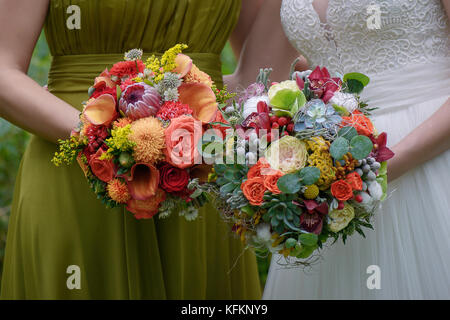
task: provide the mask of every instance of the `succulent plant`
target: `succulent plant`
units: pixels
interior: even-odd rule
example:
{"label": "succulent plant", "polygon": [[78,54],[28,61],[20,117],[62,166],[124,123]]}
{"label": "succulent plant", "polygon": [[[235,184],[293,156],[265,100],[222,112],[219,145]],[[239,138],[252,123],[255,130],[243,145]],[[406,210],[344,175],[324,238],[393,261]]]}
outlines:
{"label": "succulent plant", "polygon": [[221,198],[226,199],[227,204],[233,209],[239,209],[249,204],[244,196],[241,189],[241,184],[242,180],[246,177],[248,169],[245,165],[234,165],[218,164],[214,166],[215,173],[220,176],[216,181],[217,185],[221,188],[219,190]]}
{"label": "succulent plant", "polygon": [[297,206],[292,203],[296,199],[296,195],[278,194],[280,195],[270,194],[266,194],[264,197],[264,202],[261,208],[269,210],[262,217],[264,221],[271,224],[273,230],[279,234],[281,234],[287,229],[292,231],[296,231],[300,232],[300,216],[302,212]]}
{"label": "succulent plant", "polygon": [[295,125],[295,131],[300,132],[304,130],[311,129],[318,130],[322,129],[326,129],[331,130],[337,127],[337,125],[341,123],[342,118],[336,111],[333,106],[329,104],[325,104],[322,100],[318,99],[313,99],[306,104],[305,107],[300,110],[296,117],[297,119]]}

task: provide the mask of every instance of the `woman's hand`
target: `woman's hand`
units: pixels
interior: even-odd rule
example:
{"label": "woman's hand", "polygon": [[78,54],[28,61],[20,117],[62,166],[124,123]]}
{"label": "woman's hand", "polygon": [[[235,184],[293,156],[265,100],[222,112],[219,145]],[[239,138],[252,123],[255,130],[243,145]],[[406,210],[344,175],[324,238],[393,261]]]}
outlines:
{"label": "woman's hand", "polygon": [[12,1],[0,1],[0,29],[5,31],[0,33],[0,87],[0,116],[22,128],[55,143],[58,139],[69,137],[72,128],[76,126],[79,120],[79,112],[71,106],[48,92],[26,75],[35,44],[40,34],[48,10],[49,0],[16,0]]}
{"label": "woman's hand", "polygon": [[392,181],[398,178],[407,172],[430,160],[444,152],[450,149],[450,99],[448,99],[434,114],[392,148],[395,153],[395,157],[388,161],[389,180]]}

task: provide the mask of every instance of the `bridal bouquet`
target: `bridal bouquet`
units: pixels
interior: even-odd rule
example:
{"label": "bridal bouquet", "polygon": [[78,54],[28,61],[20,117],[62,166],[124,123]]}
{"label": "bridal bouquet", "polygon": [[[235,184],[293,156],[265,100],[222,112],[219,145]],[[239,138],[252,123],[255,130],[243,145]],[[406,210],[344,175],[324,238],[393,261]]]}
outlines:
{"label": "bridal bouquet", "polygon": [[[336,242],[340,237],[345,242],[348,237],[356,232],[364,236],[363,228],[372,228],[371,219],[376,208],[386,196],[387,182],[386,161],[395,155],[386,146],[386,133],[377,133],[369,117],[372,109],[358,97],[369,81],[368,77],[359,73],[351,73],[341,77],[332,78],[326,68],[317,67],[314,71],[292,72],[291,79],[280,83],[269,83],[270,69],[261,70],[257,82],[249,86],[240,96],[222,110],[225,121],[221,123],[228,133],[225,138],[205,139],[204,149],[215,156],[214,176],[210,176],[210,192],[215,192],[218,198],[218,204],[227,218],[233,222],[233,231],[239,235],[243,241],[256,248],[264,248],[288,257],[307,259],[330,238]],[[307,263],[308,260],[298,260],[294,263]]]}
{"label": "bridal bouquet", "polygon": [[206,195],[195,187],[205,179],[211,167],[204,164],[197,150],[197,143],[202,136],[203,128],[216,120],[219,102],[227,96],[226,91],[218,91],[210,77],[199,69],[188,56],[180,53],[188,46],[176,45],[158,58],[154,56],[143,62],[141,49],[134,49],[126,53],[123,61],[118,62],[98,76],[89,90],[89,100],[85,102],[78,127],[73,131],[70,139],[60,142],[60,150],[52,160],[55,165],[69,164],[77,160],[97,197],[108,207],[123,205],[139,219],[149,219],[159,212],[159,217],[166,217],[176,210],[188,220],[196,219],[198,213],[197,208],[206,202]]}

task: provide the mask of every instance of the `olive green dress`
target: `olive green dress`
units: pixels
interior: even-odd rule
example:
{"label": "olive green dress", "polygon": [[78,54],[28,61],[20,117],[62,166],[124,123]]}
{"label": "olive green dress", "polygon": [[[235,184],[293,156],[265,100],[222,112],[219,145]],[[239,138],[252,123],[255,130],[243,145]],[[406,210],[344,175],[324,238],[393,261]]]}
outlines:
{"label": "olive green dress", "polygon": [[[0,298],[8,299],[260,299],[260,291],[255,256],[247,250],[243,255],[243,245],[229,234],[229,228],[221,220],[217,211],[210,206],[203,208],[197,221],[189,222],[175,214],[167,220],[136,221],[132,214],[122,209],[106,209],[90,189],[80,168],[75,164],[70,167],[54,167],[50,161],[56,149],[55,145],[33,136],[25,152],[17,179],[8,235],[5,261]],[[160,53],[178,43],[185,43],[190,46],[186,51],[200,68],[211,75],[217,84],[221,84],[221,71],[220,53],[238,18],[241,0],[51,0],[45,26],[46,35],[53,58],[48,83],[49,91],[79,109],[87,97],[87,90],[99,73],[121,59],[125,51],[132,48],[141,48],[147,53]],[[81,28],[70,30],[66,25],[69,5],[79,5]],[[67,272],[68,266],[79,266],[81,288],[69,289],[67,282],[76,284],[76,272]]]}

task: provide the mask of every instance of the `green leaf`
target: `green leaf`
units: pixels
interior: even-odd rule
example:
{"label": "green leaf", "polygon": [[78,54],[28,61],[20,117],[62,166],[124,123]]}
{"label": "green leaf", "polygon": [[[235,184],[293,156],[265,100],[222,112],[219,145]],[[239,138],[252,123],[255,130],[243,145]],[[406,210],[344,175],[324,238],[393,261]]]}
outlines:
{"label": "green leaf", "polygon": [[241,208],[240,210],[245,213],[250,217],[253,217],[254,213],[255,213],[252,207],[248,205],[246,206]]}
{"label": "green leaf", "polygon": [[301,170],[298,176],[299,176],[303,185],[310,185],[314,184],[319,180],[321,173],[320,169],[316,167],[312,166],[311,167],[307,167]]}
{"label": "green leaf", "polygon": [[350,114],[347,109],[343,107],[336,104],[333,104],[333,107],[337,113],[338,112],[341,116],[349,116]]}
{"label": "green leaf", "polygon": [[284,193],[291,194],[293,194],[299,192],[302,186],[299,175],[296,173],[292,174],[287,174],[278,179],[277,185],[280,191]]}
{"label": "green leaf", "polygon": [[228,183],[224,185],[220,188],[220,192],[223,194],[227,194],[231,192],[235,189],[235,184],[230,182],[231,183]]}
{"label": "green leaf", "polygon": [[203,191],[200,189],[196,189],[190,196],[190,198],[194,199],[198,197],[203,194]]}
{"label": "green leaf", "polygon": [[316,246],[305,246],[297,257],[297,258],[304,259],[308,258],[317,248],[317,244]]}
{"label": "green leaf", "polygon": [[271,100],[270,103],[273,107],[285,110],[290,110],[293,105],[296,102],[297,98],[303,93],[300,91],[295,91],[288,89],[281,89],[283,90],[279,90]]}
{"label": "green leaf", "polygon": [[379,175],[387,175],[387,161],[385,161],[381,163],[381,166],[379,170]]}
{"label": "green leaf", "polygon": [[348,88],[351,93],[355,93],[358,94],[362,92],[364,88],[364,87],[363,83],[358,80],[353,79],[349,79],[347,82]]}
{"label": "green leaf", "polygon": [[361,73],[354,72],[352,73],[348,73],[344,75],[343,81],[345,82],[349,80],[356,80],[360,82],[364,87],[368,85],[370,81],[370,78],[365,75]]}
{"label": "green leaf", "polygon": [[337,160],[339,160],[343,159],[343,156],[349,152],[349,141],[345,138],[343,137],[339,137],[331,144],[330,149],[330,153],[333,158]]}
{"label": "green leaf", "polygon": [[342,137],[350,141],[356,136],[358,136],[357,130],[353,127],[349,126],[350,127],[343,127],[343,128],[339,130],[338,135],[340,137]]}
{"label": "green leaf", "polygon": [[285,243],[285,247],[288,248],[292,248],[296,246],[297,242],[297,240],[293,238],[288,238]]}
{"label": "green leaf", "polygon": [[302,245],[307,246],[312,246],[316,245],[318,240],[318,236],[316,234],[310,233],[304,233],[299,235],[299,241]]}
{"label": "green leaf", "polygon": [[117,85],[116,88],[116,95],[117,101],[119,101],[122,94],[122,92],[120,86]]}
{"label": "green leaf", "polygon": [[373,148],[373,144],[371,140],[367,137],[362,135],[360,135],[353,138],[352,139],[350,143],[350,151],[354,159],[360,160],[364,159],[369,155]]}
{"label": "green leaf", "polygon": [[214,167],[215,172],[219,175],[223,175],[225,172],[227,168],[226,169],[226,165],[222,164],[216,164]]}

